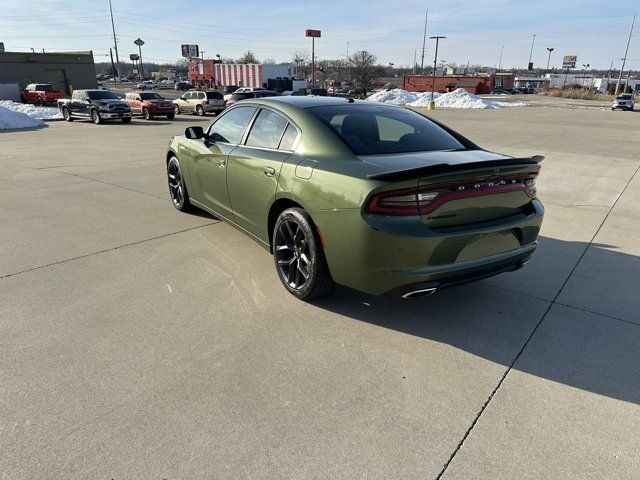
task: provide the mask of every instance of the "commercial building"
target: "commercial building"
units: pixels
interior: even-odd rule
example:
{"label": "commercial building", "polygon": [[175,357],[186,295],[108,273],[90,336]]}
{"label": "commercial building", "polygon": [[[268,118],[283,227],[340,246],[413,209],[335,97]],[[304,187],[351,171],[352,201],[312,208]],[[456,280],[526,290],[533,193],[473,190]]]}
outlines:
{"label": "commercial building", "polygon": [[[513,74],[505,73],[501,73],[497,75],[490,75],[486,74],[478,75],[435,75],[435,86],[433,89],[437,92],[443,92],[452,91],[458,88],[465,88],[469,93],[476,94],[490,94],[493,88],[512,88],[514,80]],[[410,91],[431,91],[434,84],[434,77],[427,75],[405,75],[403,78],[403,89]]]}
{"label": "commercial building", "polygon": [[222,64],[213,59],[192,59],[188,61],[188,80],[194,85],[203,85],[209,88],[233,85],[244,87],[268,87],[270,80],[293,80],[293,70],[291,65],[287,64],[276,65],[266,64]]}
{"label": "commercial building", "polygon": [[96,88],[96,73],[93,55],[92,51],[80,51],[78,52],[36,53],[14,52],[0,52],[0,84],[15,84],[19,90],[31,83],[51,83],[57,89],[65,91],[69,95],[73,89]]}

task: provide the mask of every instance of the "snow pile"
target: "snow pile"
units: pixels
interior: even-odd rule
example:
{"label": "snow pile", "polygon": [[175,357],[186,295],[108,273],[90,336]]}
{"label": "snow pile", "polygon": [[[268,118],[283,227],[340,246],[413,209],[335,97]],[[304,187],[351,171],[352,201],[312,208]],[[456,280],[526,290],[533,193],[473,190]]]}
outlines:
{"label": "snow pile", "polygon": [[34,106],[36,105],[29,104],[17,103],[10,100],[0,100],[0,107],[3,107],[12,111],[22,113],[34,119],[58,119],[63,118],[61,113],[57,108]]}
{"label": "snow pile", "polygon": [[43,121],[38,119],[33,118],[23,113],[17,112],[4,107],[0,105],[0,130],[27,128],[40,127],[45,125]]}
{"label": "snow pile", "polygon": [[[480,109],[497,109],[505,107],[518,106],[530,106],[525,102],[496,102],[481,98],[473,94],[462,88],[459,88],[454,91],[443,94],[438,93],[434,93],[436,107],[445,108]],[[420,93],[407,91],[402,89],[394,89],[387,91],[381,91],[374,94],[367,98],[367,100],[397,105],[406,105],[416,107],[427,107],[431,99],[431,92],[426,92]]]}
{"label": "snow pile", "polygon": [[401,89],[394,89],[387,91],[384,90],[377,92],[368,97],[367,96],[367,100],[372,101],[391,104],[398,105],[402,105],[410,103],[416,100],[418,94]]}
{"label": "snow pile", "polygon": [[488,100],[482,99],[462,88],[459,88],[451,92],[442,95],[436,99],[436,107],[453,108],[480,109],[498,109],[503,107],[499,104]]}
{"label": "snow pile", "polygon": [[[427,93],[420,93],[417,99],[409,104],[410,106],[419,107],[427,107],[432,99],[431,92]],[[434,98],[437,105],[439,97],[444,95],[439,93],[434,92],[433,98]]]}

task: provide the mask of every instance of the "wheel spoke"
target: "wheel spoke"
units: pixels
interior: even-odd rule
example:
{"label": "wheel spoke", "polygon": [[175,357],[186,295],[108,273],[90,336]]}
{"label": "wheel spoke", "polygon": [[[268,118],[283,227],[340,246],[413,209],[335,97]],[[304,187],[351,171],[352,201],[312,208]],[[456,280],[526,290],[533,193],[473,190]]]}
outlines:
{"label": "wheel spoke", "polygon": [[296,287],[295,282],[295,273],[297,270],[297,266],[295,265],[296,261],[294,261],[289,264],[288,271],[288,276],[287,281],[291,286]]}
{"label": "wheel spoke", "polygon": [[308,271],[305,270],[302,266],[300,262],[298,262],[298,273],[302,275],[305,281],[308,279],[309,275]]}

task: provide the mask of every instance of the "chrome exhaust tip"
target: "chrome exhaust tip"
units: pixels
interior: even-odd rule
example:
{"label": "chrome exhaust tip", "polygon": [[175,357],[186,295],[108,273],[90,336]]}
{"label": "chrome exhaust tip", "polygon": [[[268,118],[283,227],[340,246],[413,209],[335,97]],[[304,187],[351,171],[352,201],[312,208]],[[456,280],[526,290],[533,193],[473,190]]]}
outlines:
{"label": "chrome exhaust tip", "polygon": [[437,289],[437,288],[433,287],[435,288],[430,288],[414,290],[404,294],[400,297],[405,299],[410,298],[415,298],[429,296],[435,293]]}

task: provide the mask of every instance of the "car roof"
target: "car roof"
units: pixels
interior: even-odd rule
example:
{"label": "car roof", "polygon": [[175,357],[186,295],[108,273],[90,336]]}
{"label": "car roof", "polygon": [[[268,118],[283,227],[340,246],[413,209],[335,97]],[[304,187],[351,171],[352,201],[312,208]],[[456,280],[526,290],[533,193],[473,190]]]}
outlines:
{"label": "car roof", "polygon": [[339,97],[311,96],[295,96],[281,96],[260,98],[252,99],[256,102],[267,104],[272,104],[277,107],[277,103],[283,103],[304,109],[313,107],[347,105],[346,104],[356,103],[361,105],[382,106],[387,106],[393,108],[394,106],[385,104],[380,102],[372,102],[364,100],[355,100],[347,98]]}

